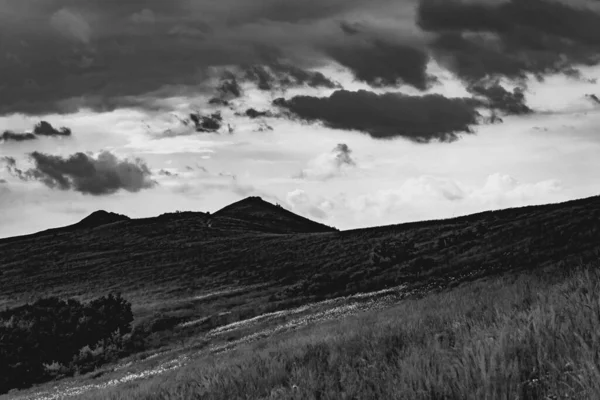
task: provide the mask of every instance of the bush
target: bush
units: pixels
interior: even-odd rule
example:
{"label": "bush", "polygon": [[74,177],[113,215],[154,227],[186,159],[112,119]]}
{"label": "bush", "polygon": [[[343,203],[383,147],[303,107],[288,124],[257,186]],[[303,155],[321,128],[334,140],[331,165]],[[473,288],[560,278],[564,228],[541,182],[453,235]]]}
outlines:
{"label": "bush", "polygon": [[131,309],[131,304],[119,295],[110,294],[85,304],[73,299],[63,300],[54,297],[41,299],[33,303],[0,312],[0,394],[14,388],[22,388],[44,381],[70,375],[76,372],[89,372],[101,364],[116,360],[127,352],[133,315]]}

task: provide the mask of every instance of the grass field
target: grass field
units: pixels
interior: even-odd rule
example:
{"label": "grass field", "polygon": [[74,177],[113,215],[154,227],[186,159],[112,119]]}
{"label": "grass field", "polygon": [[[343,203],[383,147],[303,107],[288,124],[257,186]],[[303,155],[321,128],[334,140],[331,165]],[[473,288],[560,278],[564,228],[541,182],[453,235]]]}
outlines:
{"label": "grass field", "polygon": [[361,314],[338,321],[328,322],[244,346],[227,353],[198,359],[188,366],[153,379],[106,391],[87,393],[85,399],[437,399],[600,399],[600,271],[594,267],[547,270],[537,274],[513,274],[463,285],[453,290],[403,302],[389,309]]}

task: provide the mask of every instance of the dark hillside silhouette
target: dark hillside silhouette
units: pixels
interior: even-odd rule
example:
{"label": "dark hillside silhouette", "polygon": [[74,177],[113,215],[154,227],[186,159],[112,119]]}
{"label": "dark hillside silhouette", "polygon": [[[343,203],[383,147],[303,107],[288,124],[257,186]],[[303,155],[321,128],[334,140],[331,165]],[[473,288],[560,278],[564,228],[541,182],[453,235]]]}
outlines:
{"label": "dark hillside silhouette", "polygon": [[249,197],[225,207],[214,214],[217,217],[225,217],[253,223],[258,227],[264,227],[265,231],[276,233],[302,233],[331,232],[336,231],[335,229],[302,217],[287,210],[280,206],[274,205],[263,200],[259,197]]}
{"label": "dark hillside silhouette", "polygon": [[91,228],[111,223],[130,220],[130,218],[126,216],[110,212],[107,212],[103,210],[99,210],[91,214],[87,217],[83,219],[79,222],[71,226],[71,228]]}

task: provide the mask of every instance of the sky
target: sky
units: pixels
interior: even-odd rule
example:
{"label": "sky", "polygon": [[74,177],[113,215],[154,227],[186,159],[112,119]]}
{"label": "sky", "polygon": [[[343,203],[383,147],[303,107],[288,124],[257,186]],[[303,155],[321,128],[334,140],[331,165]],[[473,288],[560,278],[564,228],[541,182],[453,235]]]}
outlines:
{"label": "sky", "polygon": [[299,214],[342,230],[456,216],[487,210],[564,201],[599,194],[600,106],[600,2],[588,0],[309,0],[292,2],[285,0],[141,0],[128,2],[108,0],[0,0],[0,238],[71,224],[100,209],[139,218],[177,211],[214,211],[248,196],[259,196]]}

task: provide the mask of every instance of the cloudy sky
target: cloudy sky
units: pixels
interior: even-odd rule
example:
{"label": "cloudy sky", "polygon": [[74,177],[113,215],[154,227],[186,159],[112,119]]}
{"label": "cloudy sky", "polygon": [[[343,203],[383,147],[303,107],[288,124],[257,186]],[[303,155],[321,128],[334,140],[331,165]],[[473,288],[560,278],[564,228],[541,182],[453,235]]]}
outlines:
{"label": "cloudy sky", "polygon": [[75,223],[98,208],[140,218],[178,210],[213,211],[247,196],[259,196],[312,219],[343,229],[456,216],[491,209],[555,202],[595,195],[600,192],[600,98],[600,2],[589,0],[199,0],[0,0],[0,238]]}

